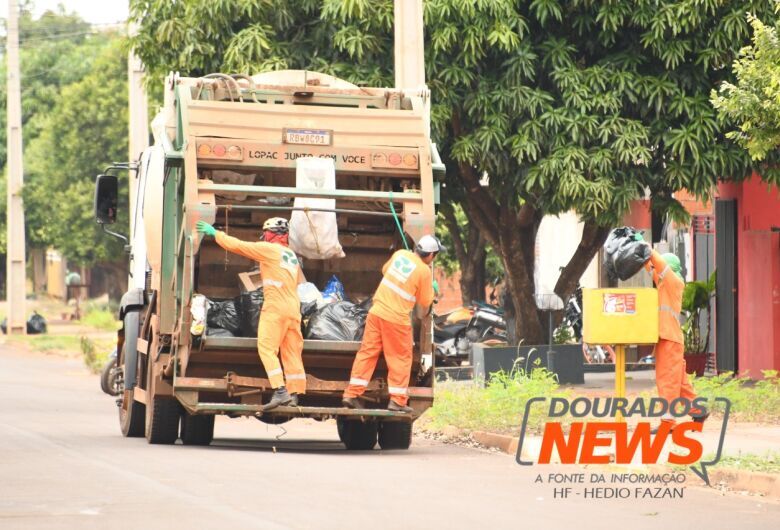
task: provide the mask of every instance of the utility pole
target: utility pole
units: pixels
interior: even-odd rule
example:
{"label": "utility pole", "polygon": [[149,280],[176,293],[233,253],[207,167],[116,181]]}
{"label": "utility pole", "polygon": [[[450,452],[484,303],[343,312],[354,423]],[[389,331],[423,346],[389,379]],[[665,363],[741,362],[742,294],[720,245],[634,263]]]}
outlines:
{"label": "utility pole", "polygon": [[[129,152],[128,160],[132,163],[139,160],[142,153],[149,145],[148,111],[147,96],[143,84],[143,77],[144,73],[143,66],[140,60],[131,48],[128,57],[128,82]],[[129,211],[134,212],[134,200],[137,195],[135,191],[140,177],[140,172],[129,171],[128,176],[130,182],[129,191],[130,195],[129,204]],[[129,29],[131,37],[135,32],[135,28],[132,24]],[[132,231],[134,223],[131,219],[130,226]]]}
{"label": "utility pole", "polygon": [[26,282],[25,253],[25,224],[22,198],[23,176],[21,108],[19,53],[19,7],[18,0],[9,0],[8,7],[7,41],[6,45],[7,63],[7,247],[7,267],[6,290],[8,306],[8,334],[26,334],[25,303]]}
{"label": "utility pole", "polygon": [[394,60],[395,88],[424,95],[425,105],[424,109],[428,131],[430,137],[430,98],[428,89],[425,83],[424,37],[423,8],[422,0],[394,0]]}

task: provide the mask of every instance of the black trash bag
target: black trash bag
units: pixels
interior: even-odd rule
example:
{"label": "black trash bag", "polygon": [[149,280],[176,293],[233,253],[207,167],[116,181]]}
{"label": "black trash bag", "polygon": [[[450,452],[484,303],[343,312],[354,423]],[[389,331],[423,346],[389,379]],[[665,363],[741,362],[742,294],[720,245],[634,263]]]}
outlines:
{"label": "black trash bag", "polygon": [[229,330],[217,327],[208,327],[206,330],[206,337],[233,337],[236,335]]}
{"label": "black trash bag", "polygon": [[317,299],[307,303],[301,303],[301,313],[303,319],[308,318],[312,316],[317,310]]}
{"label": "black trash bag", "polygon": [[240,310],[240,299],[230,299],[222,301],[209,301],[207,315],[207,328],[220,328],[228,331],[235,335],[240,332],[242,325]]}
{"label": "black trash bag", "polygon": [[610,279],[627,280],[641,270],[650,257],[651,251],[650,247],[645,241],[637,241],[633,238],[638,232],[633,228],[629,227],[615,228],[608,237],[604,245],[604,253],[603,264]]}
{"label": "black trash bag", "polygon": [[27,334],[43,334],[47,332],[47,324],[45,318],[36,312],[34,311],[27,321],[26,326],[27,330]]}
{"label": "black trash bag", "polygon": [[7,318],[4,318],[0,324],[0,330],[1,330],[3,334],[7,334]]}
{"label": "black trash bag", "polygon": [[351,341],[362,341],[368,310],[362,307],[347,301],[341,301],[328,304],[311,317],[306,329],[305,338],[316,340]]}
{"label": "black trash bag", "polygon": [[258,325],[260,314],[264,300],[263,288],[262,287],[254,291],[240,294],[241,324],[241,336],[248,337],[257,337]]}

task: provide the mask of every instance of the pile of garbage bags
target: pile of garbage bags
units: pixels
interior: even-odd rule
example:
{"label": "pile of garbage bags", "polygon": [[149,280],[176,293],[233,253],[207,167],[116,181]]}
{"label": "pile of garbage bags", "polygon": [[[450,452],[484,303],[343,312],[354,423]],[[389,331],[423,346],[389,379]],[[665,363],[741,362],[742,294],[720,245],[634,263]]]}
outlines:
{"label": "pile of garbage bags", "polygon": [[[26,323],[26,333],[31,335],[34,334],[45,334],[47,331],[47,322],[43,316],[34,311],[32,315],[28,319]],[[0,329],[5,335],[7,332],[7,318],[0,323]]]}
{"label": "pile of garbage bags", "polygon": [[609,277],[613,279],[627,280],[641,270],[650,257],[651,251],[650,246],[642,240],[636,241],[637,230],[630,227],[621,227],[613,230],[608,237],[604,245],[604,251],[603,264]]}
{"label": "pile of garbage bags", "polygon": [[[307,282],[298,286],[298,295],[300,300],[304,334],[304,338],[318,340],[351,341],[362,341],[366,320],[372,301],[371,297],[358,305],[346,299],[343,285],[336,276],[332,276],[321,293],[314,283]],[[259,288],[231,299],[223,300],[210,300],[202,295],[194,295],[190,309],[193,317],[191,332],[194,336],[222,337],[256,337],[260,313],[264,302],[263,288]]]}
{"label": "pile of garbage bags", "polygon": [[243,294],[234,298],[225,300],[210,300],[202,295],[195,295],[192,300],[191,311],[193,318],[191,329],[191,333],[196,336],[204,335],[222,337],[256,337],[259,318],[264,299],[262,287],[254,291]]}

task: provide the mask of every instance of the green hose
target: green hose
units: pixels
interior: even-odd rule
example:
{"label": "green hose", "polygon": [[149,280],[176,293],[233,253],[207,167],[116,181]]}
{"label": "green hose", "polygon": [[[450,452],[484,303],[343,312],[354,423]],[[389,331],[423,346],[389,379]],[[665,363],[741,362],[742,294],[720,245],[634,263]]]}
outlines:
{"label": "green hose", "polygon": [[392,191],[390,191],[390,198],[389,202],[391,211],[397,227],[402,237],[403,243],[406,250],[410,250],[403,230],[401,226],[400,221],[394,207],[392,199]]}

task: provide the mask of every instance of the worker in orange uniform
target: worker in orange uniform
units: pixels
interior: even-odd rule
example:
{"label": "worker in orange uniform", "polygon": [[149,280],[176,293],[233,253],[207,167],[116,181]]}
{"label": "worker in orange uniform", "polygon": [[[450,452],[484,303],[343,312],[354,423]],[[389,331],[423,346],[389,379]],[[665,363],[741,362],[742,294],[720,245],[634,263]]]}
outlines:
{"label": "worker in orange uniform", "polygon": [[[652,275],[658,292],[659,308],[659,341],[655,348],[656,383],[658,395],[669,403],[678,398],[684,398],[691,402],[697,397],[689,381],[684,358],[684,339],[680,323],[680,315],[685,284],[681,274],[681,266],[679,258],[673,253],[661,254],[651,249],[650,257],[645,266]],[[707,409],[691,408],[690,414],[694,422],[704,422],[709,415]],[[674,418],[668,413],[660,420],[674,425]],[[637,234],[635,239],[642,241],[642,234]]]}
{"label": "worker in orange uniform", "polygon": [[[283,405],[298,406],[298,394],[304,394],[306,389],[306,377],[302,360],[303,339],[301,331],[301,320],[300,305],[297,288],[302,275],[296,254],[288,248],[289,225],[285,218],[271,218],[264,222],[262,240],[257,242],[246,242],[230,236],[202,221],[197,222],[197,231],[215,237],[218,244],[224,249],[256,261],[260,264],[264,294],[264,300],[259,319],[257,345],[259,356],[272,386],[275,390],[269,403],[264,406],[264,410],[270,410]],[[279,351],[284,369],[283,373],[278,357]]]}
{"label": "worker in orange uniform", "polygon": [[445,249],[435,236],[426,235],[421,237],[413,252],[402,250],[396,251],[382,269],[384,275],[373,299],[373,304],[367,318],[362,343],[354,361],[349,384],[343,396],[343,406],[350,408],[363,408],[358,398],[365,392],[375,369],[380,353],[384,354],[388,370],[389,410],[408,413],[413,409],[407,406],[408,398],[407,391],[413,357],[413,336],[410,312],[417,305],[430,312],[435,295],[431,264],[438,253]]}

